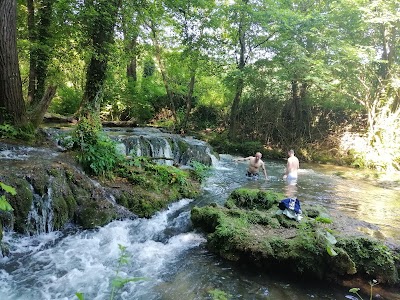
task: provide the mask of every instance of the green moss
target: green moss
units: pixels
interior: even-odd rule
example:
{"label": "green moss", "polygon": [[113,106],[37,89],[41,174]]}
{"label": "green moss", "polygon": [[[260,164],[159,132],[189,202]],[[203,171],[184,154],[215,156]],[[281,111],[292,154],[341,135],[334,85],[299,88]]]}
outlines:
{"label": "green moss", "polygon": [[177,143],[179,150],[179,151],[181,154],[186,153],[186,152],[189,148],[188,144],[185,142],[179,139],[178,139]]}
{"label": "green moss", "polygon": [[356,238],[341,239],[336,246],[340,247],[346,251],[351,259],[355,263],[355,267],[360,274],[371,278],[377,279],[380,282],[385,283],[394,284],[399,282],[399,275],[396,266],[396,257],[390,249],[381,242],[365,238],[356,237]]}
{"label": "green moss", "polygon": [[14,230],[19,233],[26,233],[27,220],[28,214],[32,205],[33,197],[33,193],[29,184],[25,179],[12,176],[4,180],[5,183],[9,185],[14,187],[17,192],[16,196],[8,196],[7,199],[10,204],[14,209],[13,214]]}
{"label": "green moss", "polygon": [[331,257],[328,260],[329,269],[333,272],[340,275],[352,275],[357,273],[356,265],[347,252],[341,248],[335,247],[335,251],[337,252],[337,256],[333,257]]}
{"label": "green moss", "polygon": [[68,176],[66,170],[61,170],[51,169],[54,170],[52,173],[55,177],[51,180],[52,196],[52,206],[54,213],[54,217],[53,224],[55,230],[61,229],[67,222],[73,218],[77,205],[74,197],[69,185],[67,184]]}
{"label": "green moss", "polygon": [[[195,207],[191,212],[191,219],[194,227],[198,227],[208,233],[207,237],[208,245],[210,250],[229,260],[249,262],[266,270],[278,271],[282,268],[286,273],[299,274],[305,277],[328,280],[342,278],[354,275],[369,279],[374,278],[383,283],[395,284],[399,280],[396,268],[400,265],[400,256],[392,251],[382,244],[368,239],[347,239],[337,243],[333,237],[332,222],[319,210],[307,210],[315,217],[320,216],[321,222],[307,216],[300,222],[294,221],[282,215],[275,215],[277,207],[273,206],[268,210],[263,208],[259,210],[253,208],[257,200],[258,190],[245,192],[241,189],[232,192],[230,204],[223,207],[214,204],[199,208]],[[332,254],[328,249],[333,249],[336,255]],[[236,201],[245,208],[238,207]],[[246,202],[253,200],[251,206]]]}
{"label": "green moss", "polygon": [[284,195],[280,193],[276,193],[271,191],[263,191],[255,189],[248,189],[240,188],[242,189],[237,189],[232,192],[226,202],[226,207],[231,208],[236,206],[241,208],[252,209],[263,209],[267,210],[274,206],[278,204],[280,200],[284,198]]}
{"label": "green moss", "polygon": [[140,161],[140,167],[132,167],[129,169],[125,169],[124,173],[133,187],[121,192],[116,198],[117,203],[126,207],[132,212],[140,217],[150,217],[160,210],[166,208],[168,204],[182,198],[193,198],[199,193],[199,184],[190,178],[189,173],[174,167],[162,165],[161,166],[145,161]]}
{"label": "green moss", "polygon": [[298,222],[292,219],[287,218],[285,215],[281,214],[282,215],[276,215],[275,217],[280,225],[281,226],[285,228],[297,228],[299,224]]}
{"label": "green moss", "polygon": [[75,220],[77,224],[81,226],[85,229],[90,229],[105,225],[106,224],[116,217],[111,207],[102,207],[98,201],[92,201],[87,201],[84,205],[79,208],[75,216]]}
{"label": "green moss", "polygon": [[32,186],[35,192],[36,193],[40,195],[41,197],[45,195],[47,193],[49,180],[47,172],[45,169],[35,169],[33,172],[35,173],[28,179]]}

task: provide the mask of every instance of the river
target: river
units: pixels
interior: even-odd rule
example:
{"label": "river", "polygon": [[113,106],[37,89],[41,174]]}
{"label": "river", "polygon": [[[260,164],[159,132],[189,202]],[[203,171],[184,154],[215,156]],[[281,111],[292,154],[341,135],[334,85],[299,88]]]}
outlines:
{"label": "river", "polygon": [[[398,190],[379,188],[367,182],[343,179],[316,165],[301,165],[298,183],[295,190],[288,190],[283,178],[284,161],[266,161],[269,180],[248,181],[245,177],[246,163],[234,163],[230,155],[222,155],[219,161],[212,169],[211,174],[204,184],[202,195],[195,199],[183,199],[170,205],[168,209],[157,214],[150,219],[142,219],[115,221],[99,229],[82,231],[72,227],[59,231],[32,237],[22,237],[9,232],[5,234],[4,240],[10,244],[11,255],[0,259],[0,300],[47,300],[76,299],[75,292],[82,292],[87,300],[97,300],[110,299],[111,283],[117,272],[120,277],[126,278],[145,277],[144,281],[130,282],[117,292],[114,299],[167,300],[211,299],[210,292],[220,290],[230,295],[229,299],[272,299],[276,300],[299,299],[356,299],[344,288],[312,282],[307,285],[291,280],[268,275],[230,263],[207,251],[204,234],[193,229],[190,222],[190,211],[193,206],[202,206],[214,202],[223,204],[231,191],[239,187],[251,187],[294,194],[303,202],[326,207],[330,210],[349,215],[368,224],[359,229],[377,237],[400,241],[400,220],[398,213],[400,206],[400,194]],[[125,248],[128,260],[118,269],[118,261],[121,256],[120,244]]]}

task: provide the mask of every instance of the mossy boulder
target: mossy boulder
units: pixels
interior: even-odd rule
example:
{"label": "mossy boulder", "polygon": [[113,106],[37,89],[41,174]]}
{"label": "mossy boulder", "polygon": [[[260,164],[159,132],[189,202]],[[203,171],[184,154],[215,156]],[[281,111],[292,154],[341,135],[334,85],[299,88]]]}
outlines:
{"label": "mossy boulder", "polygon": [[16,196],[7,195],[7,200],[10,204],[13,207],[14,211],[10,213],[3,213],[0,219],[2,224],[10,228],[12,228],[17,232],[23,233],[27,231],[27,222],[28,214],[31,208],[33,199],[33,191],[28,181],[24,178],[19,177],[16,175],[12,175],[6,174],[1,176],[1,181],[8,185],[13,187],[17,192]]}
{"label": "mossy boulder", "polygon": [[129,209],[131,212],[140,217],[150,217],[159,211],[166,208],[170,203],[183,198],[192,198],[198,195],[200,189],[199,183],[191,175],[190,171],[185,171],[171,166],[157,165],[146,162],[139,168],[131,168],[126,177],[127,181],[121,178],[118,182],[102,182],[111,187],[118,185],[118,188],[113,190],[117,203]]}
{"label": "mossy boulder", "polygon": [[284,195],[280,193],[276,193],[271,191],[263,191],[255,189],[247,189],[241,188],[233,191],[230,195],[226,202],[226,207],[230,208],[237,207],[247,209],[262,209],[267,210],[279,203],[280,200],[284,198]]}
{"label": "mossy boulder", "polygon": [[330,219],[323,208],[302,206],[304,218],[299,222],[288,218],[284,215],[275,214],[279,209],[277,205],[282,195],[258,190],[239,189],[232,192],[224,206],[214,204],[203,207],[194,207],[191,212],[191,219],[194,226],[200,228],[207,233],[208,248],[212,251],[229,260],[251,264],[260,267],[263,271],[278,272],[295,275],[302,275],[302,278],[310,278],[340,282],[341,278],[363,278],[367,281],[376,278],[380,283],[392,285],[399,282],[399,255],[389,248],[382,242],[372,240],[366,237],[342,235],[336,229],[334,220]]}

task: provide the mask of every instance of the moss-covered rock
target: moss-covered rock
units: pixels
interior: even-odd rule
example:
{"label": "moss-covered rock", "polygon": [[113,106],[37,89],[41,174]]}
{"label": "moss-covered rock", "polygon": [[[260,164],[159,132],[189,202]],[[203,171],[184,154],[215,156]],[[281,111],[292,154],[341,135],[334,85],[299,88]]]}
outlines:
{"label": "moss-covered rock", "polygon": [[17,192],[16,196],[8,195],[7,200],[13,208],[14,210],[11,214],[7,213],[2,215],[1,220],[3,224],[12,228],[17,232],[21,233],[25,233],[27,229],[27,220],[28,214],[31,208],[33,199],[33,192],[29,182],[27,182],[25,178],[21,178],[14,175],[7,176],[2,176],[1,180],[8,185],[12,186]]}
{"label": "moss-covered rock", "polygon": [[280,200],[284,198],[284,195],[280,193],[276,193],[271,191],[264,191],[252,189],[247,189],[241,188],[233,191],[230,195],[226,202],[226,207],[231,208],[236,206],[238,207],[248,209],[269,209],[279,203]]}
{"label": "moss-covered rock", "polygon": [[[123,205],[136,215],[140,217],[151,217],[156,212],[166,208],[172,202],[184,198],[194,198],[199,192],[199,183],[192,179],[190,171],[185,171],[172,166],[159,165],[146,161],[141,161],[141,165],[125,170],[124,176],[128,179],[129,184],[123,180],[118,181],[118,189],[112,189],[118,204]],[[116,184],[112,182],[104,182],[110,187]]]}
{"label": "moss-covered rock", "polygon": [[271,272],[277,272],[281,270],[286,274],[300,274],[305,278],[309,278],[338,281],[342,278],[357,277],[365,278],[368,282],[372,277],[382,283],[393,284],[399,282],[399,256],[381,242],[358,236],[354,237],[341,236],[340,232],[335,232],[335,224],[323,209],[313,208],[303,205],[303,209],[309,213],[299,222],[292,220],[283,215],[277,215],[278,208],[277,204],[280,194],[268,193],[255,190],[238,189],[232,192],[224,206],[219,206],[215,204],[203,207],[194,207],[191,212],[191,219],[194,226],[200,228],[207,233],[208,248],[212,251],[229,260],[249,263]]}
{"label": "moss-covered rock", "polygon": [[356,238],[344,238],[339,240],[337,246],[340,247],[347,252],[352,261],[353,261],[358,272],[384,283],[394,284],[399,282],[399,268],[400,256],[394,253],[390,248],[378,241],[362,237]]}

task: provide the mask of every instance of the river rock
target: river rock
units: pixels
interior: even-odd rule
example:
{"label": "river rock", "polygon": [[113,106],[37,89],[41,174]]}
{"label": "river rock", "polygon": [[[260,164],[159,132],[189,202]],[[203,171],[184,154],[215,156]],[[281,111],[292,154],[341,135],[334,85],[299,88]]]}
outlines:
{"label": "river rock", "polygon": [[361,278],[365,283],[373,279],[377,280],[382,286],[396,286],[399,282],[399,273],[400,259],[398,247],[390,247],[382,242],[363,235],[355,229],[358,224],[344,228],[342,224],[338,224],[322,207],[301,207],[303,218],[300,222],[289,218],[279,212],[278,204],[285,196],[275,193],[249,189],[237,189],[231,193],[224,206],[214,204],[203,207],[194,207],[191,212],[191,219],[194,226],[200,228],[207,233],[208,248],[226,259],[237,262],[258,267],[264,272],[288,274],[310,280],[321,280],[342,283]]}

